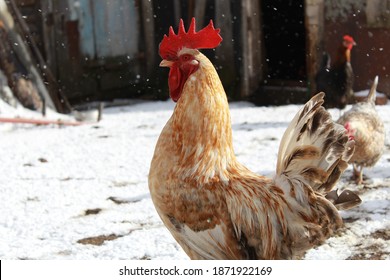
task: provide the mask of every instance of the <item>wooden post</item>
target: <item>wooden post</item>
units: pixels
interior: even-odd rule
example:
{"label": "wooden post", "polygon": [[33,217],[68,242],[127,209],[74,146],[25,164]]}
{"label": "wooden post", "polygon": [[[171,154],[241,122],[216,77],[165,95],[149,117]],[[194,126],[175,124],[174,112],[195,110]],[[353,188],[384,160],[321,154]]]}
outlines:
{"label": "wooden post", "polygon": [[43,37],[43,41],[46,57],[46,61],[48,66],[54,73],[57,68],[55,50],[55,29],[54,22],[55,24],[54,15],[54,8],[52,0],[41,0],[42,18]]}
{"label": "wooden post", "polygon": [[221,29],[221,35],[223,39],[222,44],[216,50],[216,63],[217,69],[221,79],[224,81],[224,85],[225,89],[230,96],[234,95],[236,78],[237,74],[235,70],[234,51],[233,31],[232,14],[230,0],[219,0],[215,2],[215,26]]}
{"label": "wooden post", "polygon": [[247,52],[249,48],[248,38],[247,40],[248,34],[247,9],[248,2],[250,2],[250,0],[249,0],[242,0],[241,5],[241,40],[241,47],[242,45],[241,51],[242,55],[241,56],[242,66],[241,64],[242,69],[241,74],[241,91],[240,93],[241,97],[248,96],[249,94],[249,57],[247,53]]}
{"label": "wooden post", "polygon": [[323,47],[323,41],[322,41],[324,29],[324,0],[305,0],[305,24],[307,36],[306,39],[306,55],[307,77],[309,84],[309,89],[311,93],[315,92],[316,88],[315,79],[316,74],[318,70],[324,48]]}
{"label": "wooden post", "polygon": [[98,116],[97,121],[100,122],[102,120],[104,107],[104,103],[102,102],[99,103],[98,112]]}
{"label": "wooden post", "polygon": [[148,76],[154,71],[156,58],[155,51],[155,41],[154,36],[155,32],[154,25],[154,17],[153,6],[152,1],[141,1],[142,9],[141,7],[142,14],[143,28],[145,44],[145,56],[146,68],[146,72]]}
{"label": "wooden post", "polygon": [[262,49],[264,49],[263,45],[263,41],[261,16],[261,10],[260,1],[251,1],[252,6],[251,11],[252,11],[251,22],[250,20],[252,33],[251,50],[252,55],[251,64],[251,70],[250,85],[251,95],[259,86],[261,81],[264,79],[263,74],[263,67],[262,69],[263,61],[263,56]]}
{"label": "wooden post", "polygon": [[245,98],[251,95],[259,86],[263,78],[262,63],[262,54],[261,50],[262,44],[261,13],[259,1],[243,0],[241,3],[241,34],[242,56],[242,67],[241,90],[241,97]]}
{"label": "wooden post", "polygon": [[194,11],[194,17],[196,18],[197,24],[198,26],[202,26],[205,24],[204,19],[206,7],[206,0],[198,0],[197,2],[196,0]]}
{"label": "wooden post", "polygon": [[181,9],[180,0],[173,0],[174,8],[174,15],[175,21],[174,19],[175,25],[178,25],[179,23],[180,18],[182,17],[181,14]]}

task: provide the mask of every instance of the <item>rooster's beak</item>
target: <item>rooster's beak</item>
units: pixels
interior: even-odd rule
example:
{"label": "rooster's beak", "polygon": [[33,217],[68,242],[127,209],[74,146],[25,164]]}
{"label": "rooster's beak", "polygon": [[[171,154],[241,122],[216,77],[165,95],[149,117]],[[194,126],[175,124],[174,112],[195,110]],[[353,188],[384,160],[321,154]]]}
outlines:
{"label": "rooster's beak", "polygon": [[168,60],[164,60],[166,59],[162,60],[159,66],[162,67],[171,67],[173,64],[173,62]]}

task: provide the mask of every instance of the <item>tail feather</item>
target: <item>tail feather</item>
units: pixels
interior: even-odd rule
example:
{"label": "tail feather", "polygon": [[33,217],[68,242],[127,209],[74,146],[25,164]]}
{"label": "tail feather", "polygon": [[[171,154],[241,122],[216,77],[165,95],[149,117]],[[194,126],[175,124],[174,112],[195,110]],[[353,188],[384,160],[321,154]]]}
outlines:
{"label": "tail feather", "polygon": [[369,92],[367,99],[368,102],[375,104],[376,96],[376,91],[378,83],[378,76],[376,76],[372,85]]}
{"label": "tail feather", "polygon": [[360,199],[351,192],[340,195],[331,191],[343,172],[348,167],[348,162],[354,151],[354,141],[349,139],[344,127],[332,121],[330,114],[321,106],[324,101],[324,93],[319,93],[306,103],[293,119],[282,138],[279,150],[276,175],[273,182],[283,190],[286,198],[293,211],[286,211],[286,215],[290,215],[289,220],[295,220],[299,221],[288,229],[293,237],[293,248],[298,254],[316,245],[320,244],[342,226],[342,219],[337,210],[353,207],[360,203]]}
{"label": "tail feather", "polygon": [[330,192],[326,195],[326,198],[334,204],[338,210],[347,210],[356,206],[360,204],[361,200],[359,196],[355,193],[349,190],[345,190],[340,194],[338,194],[338,190],[337,189]]}
{"label": "tail feather", "polygon": [[288,180],[287,186],[302,186],[311,187],[312,190],[325,194],[332,190],[341,175],[348,165],[348,160],[351,158],[354,151],[354,141],[349,139],[344,127],[333,122],[329,113],[321,106],[323,104],[324,93],[319,93],[308,101],[303,108],[299,111],[290,124],[282,138],[279,150],[276,175],[275,180]]}

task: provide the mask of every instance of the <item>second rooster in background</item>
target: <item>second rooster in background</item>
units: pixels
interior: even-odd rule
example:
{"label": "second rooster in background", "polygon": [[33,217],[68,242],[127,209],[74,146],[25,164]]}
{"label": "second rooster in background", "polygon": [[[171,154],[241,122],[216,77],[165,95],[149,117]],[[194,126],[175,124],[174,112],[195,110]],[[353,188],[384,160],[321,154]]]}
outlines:
{"label": "second rooster in background", "polygon": [[331,64],[331,60],[328,53],[324,53],[324,54],[320,68],[316,76],[316,83],[317,87],[316,92],[325,92],[326,96],[324,106],[327,108],[335,108],[343,109],[349,103],[354,103],[354,96],[353,85],[354,79],[353,70],[351,64],[351,49],[357,44],[352,37],[348,35],[345,35],[342,42],[337,51],[334,63]]}

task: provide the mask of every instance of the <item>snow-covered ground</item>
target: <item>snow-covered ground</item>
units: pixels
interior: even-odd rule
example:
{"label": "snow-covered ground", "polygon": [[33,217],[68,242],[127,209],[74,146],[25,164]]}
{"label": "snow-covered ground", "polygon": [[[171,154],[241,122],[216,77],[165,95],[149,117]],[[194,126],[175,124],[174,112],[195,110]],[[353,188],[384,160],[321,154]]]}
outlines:
{"label": "snow-covered ground", "polygon": [[[0,124],[0,259],[188,259],[162,224],[154,208],[148,191],[147,178],[150,163],[157,138],[174,107],[173,101],[160,102],[145,102],[130,106],[105,109],[102,122],[71,127]],[[390,259],[390,105],[377,107],[385,123],[387,133],[386,150],[378,164],[371,169],[364,170],[369,183],[363,186],[357,186],[350,180],[351,167],[344,175],[339,185],[342,189],[346,186],[359,192],[363,200],[362,204],[353,210],[341,213],[345,219],[345,228],[323,245],[308,252],[305,259]],[[277,149],[282,135],[289,122],[301,106],[293,105],[274,107],[257,107],[245,102],[231,103],[231,110],[235,150],[239,159],[251,169],[259,173],[272,176],[276,165]],[[26,116],[26,111],[9,108],[0,99],[0,118],[18,115]],[[339,110],[330,110],[335,120],[339,115]],[[53,114],[49,117],[56,119],[61,116]],[[39,117],[31,113],[27,114],[31,117]]]}

